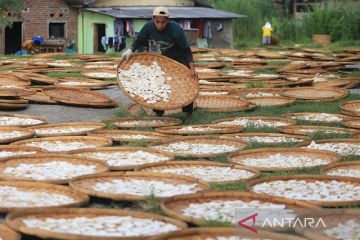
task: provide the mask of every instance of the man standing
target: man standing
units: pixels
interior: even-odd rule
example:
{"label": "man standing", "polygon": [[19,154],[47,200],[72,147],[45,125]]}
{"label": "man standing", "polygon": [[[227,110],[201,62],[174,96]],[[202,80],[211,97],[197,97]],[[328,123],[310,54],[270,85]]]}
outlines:
{"label": "man standing", "polygon": [[[153,16],[152,20],[145,24],[130,48],[125,51],[122,55],[127,61],[135,51],[140,47],[148,44],[148,40],[152,40],[156,42],[161,52],[161,54],[174,60],[186,66],[190,69],[191,75],[193,78],[197,79],[197,74],[194,67],[194,62],[191,50],[183,30],[180,25],[175,22],[169,20],[169,12],[167,8],[163,7],[156,7],[153,12]],[[192,103],[182,108],[183,112],[187,112],[186,119],[187,121],[191,119],[193,108],[193,103]],[[164,114],[163,110],[154,110],[158,117]]]}

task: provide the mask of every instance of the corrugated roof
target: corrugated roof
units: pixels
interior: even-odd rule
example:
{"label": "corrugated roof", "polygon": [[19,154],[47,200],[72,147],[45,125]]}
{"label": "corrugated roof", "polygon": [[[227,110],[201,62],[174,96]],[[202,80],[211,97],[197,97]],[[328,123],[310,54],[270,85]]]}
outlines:
{"label": "corrugated roof", "polygon": [[[168,7],[170,14],[170,18],[180,19],[197,18],[207,18],[212,19],[216,18],[220,19],[239,18],[247,16],[234,13],[216,9],[212,8],[200,7]],[[113,8],[84,8],[88,11],[100,13],[117,18],[143,19],[148,19],[152,18],[153,7],[115,7]]]}
{"label": "corrugated roof", "polygon": [[64,0],[69,4],[67,5],[74,6],[79,6],[79,7],[83,5],[83,4],[86,5],[90,4],[96,1],[97,0]]}

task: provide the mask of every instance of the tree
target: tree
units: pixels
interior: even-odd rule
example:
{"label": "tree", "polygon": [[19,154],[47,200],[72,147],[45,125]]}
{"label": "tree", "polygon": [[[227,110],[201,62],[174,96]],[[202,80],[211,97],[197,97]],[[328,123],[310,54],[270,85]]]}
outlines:
{"label": "tree", "polygon": [[[12,23],[7,17],[7,13],[10,12],[19,12],[21,9],[22,5],[22,1],[20,0],[0,0],[0,25],[10,26]],[[0,31],[1,33],[1,28]]]}

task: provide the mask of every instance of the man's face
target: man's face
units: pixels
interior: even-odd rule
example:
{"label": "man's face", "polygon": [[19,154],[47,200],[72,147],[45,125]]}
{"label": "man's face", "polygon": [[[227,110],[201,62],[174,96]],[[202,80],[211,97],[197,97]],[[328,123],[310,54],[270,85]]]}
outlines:
{"label": "man's face", "polygon": [[154,22],[157,30],[159,31],[163,31],[165,28],[168,22],[168,18],[167,17],[159,16],[154,16],[153,19]]}

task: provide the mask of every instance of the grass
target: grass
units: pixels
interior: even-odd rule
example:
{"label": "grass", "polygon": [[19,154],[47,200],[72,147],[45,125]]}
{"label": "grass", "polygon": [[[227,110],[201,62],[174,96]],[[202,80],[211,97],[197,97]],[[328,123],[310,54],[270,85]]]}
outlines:
{"label": "grass", "polygon": [[43,75],[54,78],[83,78],[85,77],[78,72],[49,72]]}
{"label": "grass", "polygon": [[62,54],[60,55],[53,55],[49,57],[56,60],[69,60],[73,59],[73,56],[70,54]]}
{"label": "grass", "polygon": [[313,140],[316,141],[316,140],[329,139],[338,139],[347,138],[351,138],[351,134],[350,132],[342,133],[334,133],[330,134],[325,132],[326,131],[317,131],[317,132],[310,134],[306,135],[309,137]]}
{"label": "grass", "polygon": [[149,143],[148,141],[144,140],[138,140],[140,141],[131,142],[124,144],[120,145],[123,147],[147,147]]}
{"label": "grass", "polygon": [[135,210],[139,210],[144,212],[155,213],[153,214],[163,215],[163,213],[160,208],[161,200],[153,195],[149,195],[151,196],[147,196],[145,200],[139,201],[134,204],[134,208]]}

